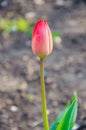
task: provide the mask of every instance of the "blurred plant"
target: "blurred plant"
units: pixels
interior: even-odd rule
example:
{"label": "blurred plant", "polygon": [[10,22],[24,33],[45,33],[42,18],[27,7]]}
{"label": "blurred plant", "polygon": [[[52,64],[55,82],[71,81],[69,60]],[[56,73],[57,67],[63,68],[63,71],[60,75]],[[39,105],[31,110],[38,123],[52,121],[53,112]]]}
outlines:
{"label": "blurred plant", "polygon": [[59,46],[63,45],[60,43],[62,43],[61,34],[59,32],[55,31],[52,32],[53,42]]}
{"label": "blurred plant", "polygon": [[6,32],[10,33],[11,32],[28,32],[28,34],[30,34],[29,32],[29,28],[31,33],[31,27],[32,21],[29,20],[29,21],[23,18],[21,18],[21,17],[16,20],[2,19],[4,18],[0,17],[0,29],[1,29]]}
{"label": "blurred plant", "polygon": [[[11,20],[7,18],[4,18],[0,17],[0,29],[3,30],[3,34],[4,36],[11,32],[24,32],[29,36],[31,37],[32,35],[32,31],[31,24],[32,26],[32,21],[25,19],[21,17],[15,20]],[[53,44],[54,42],[57,46],[57,47],[61,46],[61,42],[62,42],[60,33],[56,31],[52,31]]]}
{"label": "blurred plant", "polygon": [[52,32],[52,36],[53,38],[60,37],[61,36],[59,32],[55,31]]}
{"label": "blurred plant", "polygon": [[[50,55],[53,49],[53,43],[51,31],[46,21],[45,20],[41,20],[37,22],[33,31],[32,38],[32,49],[34,54],[40,58],[40,82],[41,90],[42,106],[42,113],[44,125],[44,130],[72,130],[72,126],[73,127],[76,120],[77,110],[77,94],[75,93],[72,100],[68,103],[64,109],[52,124],[50,128],[49,127],[47,112],[46,99],[45,87],[44,76],[44,59]],[[53,35],[53,37],[57,36],[59,34],[54,32]]]}
{"label": "blurred plant", "polygon": [[30,94],[27,94],[27,98],[29,102],[32,102],[34,99],[34,95]]}

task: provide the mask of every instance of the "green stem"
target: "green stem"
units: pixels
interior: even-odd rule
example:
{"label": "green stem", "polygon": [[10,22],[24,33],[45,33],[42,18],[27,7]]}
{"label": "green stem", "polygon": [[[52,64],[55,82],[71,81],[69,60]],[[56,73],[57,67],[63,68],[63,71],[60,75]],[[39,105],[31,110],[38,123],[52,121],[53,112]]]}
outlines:
{"label": "green stem", "polygon": [[44,124],[44,130],[49,130],[49,126],[47,113],[46,100],[45,88],[44,77],[44,60],[42,59],[40,59],[40,80],[41,88],[42,102],[42,113]]}

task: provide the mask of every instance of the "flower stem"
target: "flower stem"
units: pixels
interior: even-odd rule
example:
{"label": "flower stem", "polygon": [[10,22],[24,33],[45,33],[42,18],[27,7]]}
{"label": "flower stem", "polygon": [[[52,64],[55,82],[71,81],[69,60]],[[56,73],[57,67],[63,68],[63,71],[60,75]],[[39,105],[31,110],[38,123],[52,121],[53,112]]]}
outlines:
{"label": "flower stem", "polygon": [[46,100],[45,88],[44,77],[44,59],[40,59],[40,80],[41,88],[42,102],[42,113],[44,125],[44,130],[49,130],[49,126],[47,113]]}

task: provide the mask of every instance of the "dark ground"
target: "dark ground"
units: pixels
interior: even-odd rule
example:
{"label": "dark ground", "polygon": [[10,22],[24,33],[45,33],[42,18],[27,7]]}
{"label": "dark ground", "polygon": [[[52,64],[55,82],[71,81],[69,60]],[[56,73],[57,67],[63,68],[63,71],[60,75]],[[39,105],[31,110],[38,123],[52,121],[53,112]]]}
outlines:
{"label": "dark ground", "polygon": [[[32,2],[28,4],[23,8],[18,4],[11,4],[4,8],[0,9],[0,13],[4,18],[8,13],[17,12],[18,15],[25,16],[27,12],[31,11],[35,12],[35,18],[33,18],[34,22],[38,19],[42,18],[46,18],[49,24],[51,29],[57,30],[61,33],[62,39],[62,47],[58,49],[57,45],[54,45],[54,49],[51,56],[45,60],[45,80],[46,84],[47,104],[49,116],[49,120],[50,124],[51,124],[65,104],[72,96],[75,90],[78,94],[78,99],[79,105],[77,121],[78,124],[86,124],[86,34],[86,6],[83,4],[78,5],[80,6],[74,8],[72,7],[58,7],[53,4],[55,3],[50,3],[39,6],[35,6]],[[0,39],[0,130],[43,130],[42,120],[41,113],[41,98],[39,80],[39,59],[33,55],[31,48],[31,38],[26,35],[27,34],[21,33],[12,33],[7,37],[3,37],[1,32]],[[81,130],[86,130],[86,126],[84,129],[82,128]]]}

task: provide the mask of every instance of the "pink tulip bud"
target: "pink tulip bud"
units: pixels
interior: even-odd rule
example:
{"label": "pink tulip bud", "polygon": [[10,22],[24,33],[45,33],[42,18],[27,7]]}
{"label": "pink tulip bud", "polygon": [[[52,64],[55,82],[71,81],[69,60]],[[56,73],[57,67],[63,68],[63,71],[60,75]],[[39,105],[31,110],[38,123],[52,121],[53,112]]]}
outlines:
{"label": "pink tulip bud", "polygon": [[48,56],[49,54],[50,56],[50,52],[51,53],[53,48],[52,35],[49,27],[46,21],[45,20],[41,20],[37,22],[34,29],[32,37],[32,47],[33,53],[41,58],[44,58]]}

